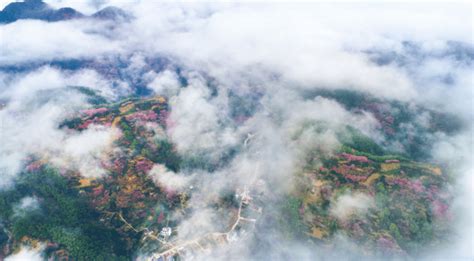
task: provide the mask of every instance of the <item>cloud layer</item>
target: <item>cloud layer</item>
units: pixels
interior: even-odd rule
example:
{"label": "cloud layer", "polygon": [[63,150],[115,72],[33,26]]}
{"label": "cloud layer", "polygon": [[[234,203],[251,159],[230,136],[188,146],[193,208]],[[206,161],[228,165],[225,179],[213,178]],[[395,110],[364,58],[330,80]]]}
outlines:
{"label": "cloud layer", "polygon": [[[183,221],[177,229],[180,240],[198,238],[212,231],[224,231],[225,220],[220,210],[211,208],[218,196],[233,189],[254,188],[265,195],[266,211],[277,212],[279,200],[292,189],[294,176],[311,151],[316,151],[324,156],[333,154],[340,143],[338,135],[345,126],[352,126],[381,143],[385,140],[380,124],[373,113],[349,110],[334,100],[306,95],[316,90],[346,89],[369,94],[378,99],[405,102],[407,107],[421,105],[436,111],[455,113],[466,123],[464,132],[454,135],[436,133],[429,137],[437,140],[429,154],[435,162],[454,166],[455,179],[472,181],[472,122],[473,118],[472,65],[473,54],[472,31],[472,4],[358,4],[288,3],[266,4],[153,3],[142,1],[122,3],[118,1],[47,1],[55,7],[72,5],[85,13],[90,13],[110,3],[126,8],[136,18],[126,23],[99,22],[86,19],[51,23],[27,20],[0,26],[1,45],[0,56],[0,101],[6,101],[0,109],[1,135],[0,159],[1,187],[11,186],[28,156],[39,154],[48,158],[57,166],[70,167],[87,177],[104,175],[99,162],[107,153],[114,149],[111,142],[118,133],[114,128],[92,126],[80,133],[71,133],[57,127],[60,122],[77,111],[89,107],[86,97],[69,90],[68,86],[86,86],[110,100],[144,90],[169,97],[170,113],[166,129],[159,138],[170,138],[181,156],[201,158],[214,167],[210,169],[184,169],[178,174],[156,164],[149,174],[158,185],[182,191],[193,185],[193,192],[188,204],[193,205],[192,214],[185,216],[175,213],[175,218]],[[297,241],[252,252],[252,240],[242,240],[205,258],[220,260],[241,257],[256,259],[267,249],[273,260],[282,260],[291,255],[290,248],[298,249],[298,260],[313,260],[321,256]],[[362,214],[372,206],[370,195],[346,194],[333,203],[332,214],[343,221],[350,214]],[[263,235],[253,235],[265,245],[282,239],[279,229],[260,228]],[[88,69],[74,70],[66,66],[41,66],[45,63],[88,60]],[[441,252],[436,257],[454,256],[473,257],[461,243],[456,245],[461,253]],[[472,207],[459,203],[459,216],[468,217]],[[472,197],[472,188],[464,188],[458,198]],[[468,232],[472,232],[472,223],[461,218]],[[419,124],[429,125],[429,119],[420,115]],[[462,232],[462,244],[473,240]],[[21,72],[9,70],[13,66],[25,66]],[[325,122],[325,129],[316,128],[315,123]],[[342,237],[341,241],[350,246],[351,241]],[[20,255],[37,255],[23,250]],[[412,126],[406,126],[407,134]]]}

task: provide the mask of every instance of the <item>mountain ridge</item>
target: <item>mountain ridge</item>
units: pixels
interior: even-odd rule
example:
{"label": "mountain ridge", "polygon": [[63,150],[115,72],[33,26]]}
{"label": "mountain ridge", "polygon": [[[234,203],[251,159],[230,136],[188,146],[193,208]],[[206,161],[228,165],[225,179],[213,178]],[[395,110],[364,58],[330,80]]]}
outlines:
{"label": "mountain ridge", "polygon": [[22,2],[13,2],[7,5],[0,13],[0,24],[8,24],[20,20],[28,19],[39,20],[50,22],[55,22],[76,19],[89,18],[105,20],[122,21],[128,21],[133,17],[125,11],[117,7],[109,6],[102,9],[89,16],[69,7],[55,9],[41,0],[26,0]]}

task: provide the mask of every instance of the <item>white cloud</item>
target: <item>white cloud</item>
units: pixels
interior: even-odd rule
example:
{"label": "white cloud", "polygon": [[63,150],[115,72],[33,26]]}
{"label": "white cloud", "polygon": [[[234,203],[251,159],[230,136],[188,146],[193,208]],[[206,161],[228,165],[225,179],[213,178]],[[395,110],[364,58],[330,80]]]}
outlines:
{"label": "white cloud", "polygon": [[14,206],[14,216],[22,216],[32,211],[39,209],[40,205],[38,199],[35,197],[23,197],[18,204]]}
{"label": "white cloud", "polygon": [[178,75],[174,72],[169,70],[164,70],[156,75],[154,79],[148,84],[148,88],[149,88],[155,92],[156,94],[161,95],[167,96],[169,97],[174,95],[177,94],[181,85],[179,81]]}
{"label": "white cloud", "polygon": [[[319,86],[332,88],[345,87],[365,91],[386,97],[403,99],[414,98],[418,93],[417,88],[403,71],[391,66],[379,67],[371,63],[359,51],[378,46],[388,46],[399,49],[400,41],[407,40],[426,42],[437,40],[457,40],[470,42],[465,33],[469,31],[469,14],[462,5],[451,5],[433,4],[428,7],[424,5],[384,4],[371,5],[343,4],[243,4],[199,5],[195,4],[179,5],[141,3],[135,9],[138,19],[132,25],[136,34],[134,44],[159,53],[169,53],[196,69],[203,70],[224,82],[232,83],[238,80],[239,72],[245,71],[252,75],[251,66],[262,67],[280,75],[294,85],[309,88]],[[449,28],[449,30],[433,30],[433,28]],[[417,24],[417,31],[413,30],[412,24]],[[157,41],[147,41],[143,39],[161,39]],[[430,12],[420,11],[429,7]],[[158,19],[150,13],[158,13]],[[146,26],[147,30],[140,30]]]}
{"label": "white cloud", "polygon": [[87,127],[89,128],[79,134],[66,136],[62,141],[63,147],[59,153],[55,154],[51,160],[54,163],[64,168],[77,168],[84,177],[97,177],[105,175],[105,170],[100,165],[101,161],[107,160],[108,153],[112,153],[113,146],[112,142],[119,136],[119,130],[112,128],[108,128],[101,126],[93,126],[95,125]]}
{"label": "white cloud", "polygon": [[[403,40],[419,42],[426,46],[447,41],[473,42],[468,33],[472,30],[469,4],[376,3],[357,4],[353,3],[302,3],[296,4],[286,3],[204,4],[190,3],[182,4],[120,1],[86,1],[79,4],[84,7],[97,8],[111,3],[131,10],[138,17],[130,24],[119,25],[106,38],[98,32],[108,32],[107,25],[87,20],[48,23],[37,21],[21,21],[0,27],[0,32],[4,41],[0,55],[2,62],[8,64],[36,60],[89,57],[95,57],[109,53],[133,54],[138,50],[146,54],[171,55],[190,68],[203,71],[225,83],[236,84],[244,72],[256,79],[263,69],[279,76],[290,84],[304,88],[324,87],[329,88],[338,88],[342,87],[365,91],[385,97],[404,99],[417,98],[422,88],[403,70],[391,65],[380,67],[371,63],[361,51],[376,47],[399,51]],[[74,1],[50,1],[54,6],[80,5]],[[163,76],[169,87],[173,77],[168,74]],[[160,86],[159,82],[150,86],[154,88]]]}
{"label": "white cloud", "polygon": [[216,100],[210,101],[211,93],[200,79],[194,80],[176,96],[170,100],[171,108],[171,112],[169,120],[172,123],[168,127],[168,134],[176,145],[179,152],[184,153],[197,153],[200,151],[206,151],[211,152],[211,150],[217,151],[221,148],[235,144],[236,140],[229,128],[221,125],[220,121],[225,114],[221,107],[216,104]]}
{"label": "white cloud", "polygon": [[367,195],[359,193],[353,194],[345,194],[340,196],[331,204],[330,213],[335,217],[342,221],[346,220],[352,215],[361,216],[367,212],[367,210],[375,205],[373,198]]}
{"label": "white cloud", "polygon": [[[65,75],[58,71],[47,67],[26,75],[21,75],[9,82],[8,86],[0,93],[0,97],[7,100],[7,106],[0,110],[0,139],[2,143],[0,150],[0,171],[3,178],[0,183],[0,187],[8,186],[20,170],[27,156],[32,154],[42,158],[46,158],[61,167],[73,167],[79,170],[86,176],[96,176],[102,173],[99,162],[111,147],[111,141],[118,135],[115,129],[93,126],[81,133],[76,133],[58,129],[60,122],[71,116],[79,110],[88,106],[84,96],[65,88],[70,84],[78,84],[90,82],[95,83],[102,82],[94,77],[94,73],[87,71],[80,71],[75,74]],[[101,93],[110,94],[107,84],[96,86]]]}
{"label": "white cloud", "polygon": [[179,191],[184,189],[191,185],[192,176],[186,176],[182,174],[180,175],[169,170],[164,165],[160,164],[155,164],[148,174],[157,185],[166,189],[175,190]]}
{"label": "white cloud", "polygon": [[34,61],[48,61],[54,59],[62,60],[67,59],[92,58],[100,54],[104,54],[113,51],[118,51],[119,46],[114,42],[98,33],[105,30],[106,26],[100,23],[86,20],[73,20],[69,21],[52,23],[36,20],[21,20],[10,24],[0,25],[0,34],[2,47],[0,50],[0,65],[9,65],[21,63],[26,63]]}
{"label": "white cloud", "polygon": [[471,203],[474,199],[474,163],[473,159],[474,151],[474,142],[472,128],[466,133],[462,133],[458,135],[450,137],[446,137],[440,136],[434,147],[432,152],[434,157],[442,164],[450,166],[448,170],[455,178],[454,186],[450,192],[456,195],[455,199],[450,206],[450,210],[453,215],[453,220],[452,220],[454,236],[452,240],[434,251],[425,254],[426,260],[435,259],[458,260],[468,260],[474,257],[472,246],[474,242],[474,209]]}
{"label": "white cloud", "polygon": [[18,253],[13,254],[5,258],[5,261],[39,261],[43,260],[42,253],[43,247],[33,249],[29,247],[23,246]]}
{"label": "white cloud", "polygon": [[1,89],[0,87],[0,97],[10,99],[14,102],[24,103],[26,99],[34,99],[37,91],[61,89],[61,88],[73,86],[87,87],[95,91],[99,95],[109,99],[115,99],[120,95],[124,95],[129,91],[127,87],[122,86],[112,87],[112,83],[108,81],[95,71],[90,69],[83,69],[72,72],[64,72],[47,66],[45,66],[24,75],[21,74],[15,75],[13,79],[9,79]]}

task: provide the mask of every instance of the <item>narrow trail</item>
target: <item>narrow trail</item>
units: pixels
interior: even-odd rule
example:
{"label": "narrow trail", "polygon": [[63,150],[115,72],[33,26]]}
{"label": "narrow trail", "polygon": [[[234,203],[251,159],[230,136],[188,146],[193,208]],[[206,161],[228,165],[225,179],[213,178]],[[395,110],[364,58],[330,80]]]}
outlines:
{"label": "narrow trail", "polygon": [[250,207],[250,204],[244,204],[244,202],[248,202],[250,196],[248,195],[249,191],[248,189],[244,189],[244,191],[241,195],[238,209],[236,218],[230,227],[230,229],[224,232],[218,232],[208,233],[198,238],[181,242],[175,243],[174,246],[162,252],[156,253],[151,256],[147,260],[151,261],[160,260],[162,257],[164,261],[168,258],[184,252],[188,249],[197,248],[204,251],[211,250],[202,246],[200,242],[205,241],[211,240],[216,241],[219,243],[228,243],[232,241],[231,236],[234,231],[242,222],[246,222],[255,223],[258,219],[251,218],[247,218],[242,216],[242,210],[244,206]]}
{"label": "narrow trail", "polygon": [[124,224],[135,232],[137,233],[144,232],[145,232],[144,237],[146,238],[148,237],[153,239],[154,240],[158,241],[163,244],[171,244],[169,243],[168,243],[156,236],[152,234],[152,230],[151,232],[148,228],[143,228],[137,229],[126,220],[121,213],[107,211],[103,212],[112,216],[118,216],[119,218]]}
{"label": "narrow trail", "polygon": [[[260,216],[262,212],[262,208],[260,207],[253,206],[254,202],[250,195],[250,191],[246,186],[239,195],[239,205],[235,219],[231,224],[229,230],[222,232],[215,232],[207,233],[197,238],[191,240],[181,241],[177,240],[173,244],[169,243],[167,244],[172,246],[161,252],[155,253],[145,260],[150,261],[164,261],[169,260],[173,256],[185,254],[191,250],[198,249],[201,251],[211,251],[211,247],[206,247],[201,244],[208,243],[211,245],[227,244],[233,241],[232,236],[238,226],[244,222],[253,223],[252,228],[254,228],[258,218],[251,218],[242,216],[242,211],[244,207],[253,209]],[[255,134],[248,133],[243,145],[247,149],[250,141],[254,138]],[[258,173],[259,168],[259,164],[256,164],[254,174]]]}

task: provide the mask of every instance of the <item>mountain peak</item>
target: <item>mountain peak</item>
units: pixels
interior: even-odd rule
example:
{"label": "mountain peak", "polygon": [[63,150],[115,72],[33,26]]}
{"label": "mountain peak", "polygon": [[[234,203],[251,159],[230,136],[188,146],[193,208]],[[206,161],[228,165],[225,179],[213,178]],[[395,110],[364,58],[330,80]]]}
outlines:
{"label": "mountain peak", "polygon": [[38,19],[50,13],[52,10],[48,5],[44,3],[40,0],[28,0],[24,2],[14,2],[7,5],[0,13],[0,23],[8,23],[13,22],[19,19]]}
{"label": "mountain peak", "polygon": [[[86,17],[83,14],[72,8],[67,7],[58,9],[54,9],[41,0],[26,0],[22,2],[14,2],[7,5],[0,13],[0,24],[5,23],[11,23],[21,19],[33,19],[46,21],[50,22],[67,20]],[[95,13],[90,17],[103,20],[128,21],[133,17],[125,11],[117,7],[109,6]]]}
{"label": "mountain peak", "polygon": [[129,20],[133,17],[132,16],[123,10],[117,7],[112,6],[108,6],[97,12],[92,15],[93,18],[108,20],[120,20],[124,21]]}

